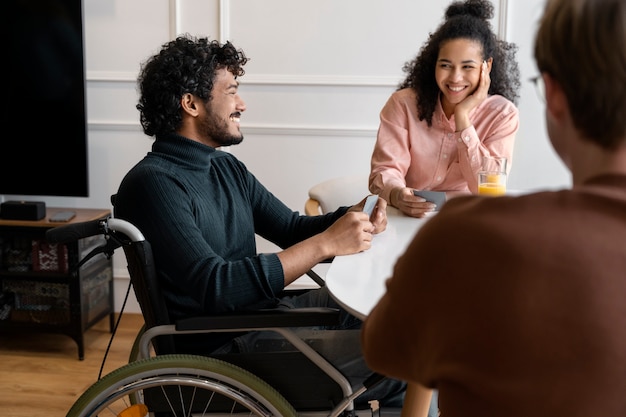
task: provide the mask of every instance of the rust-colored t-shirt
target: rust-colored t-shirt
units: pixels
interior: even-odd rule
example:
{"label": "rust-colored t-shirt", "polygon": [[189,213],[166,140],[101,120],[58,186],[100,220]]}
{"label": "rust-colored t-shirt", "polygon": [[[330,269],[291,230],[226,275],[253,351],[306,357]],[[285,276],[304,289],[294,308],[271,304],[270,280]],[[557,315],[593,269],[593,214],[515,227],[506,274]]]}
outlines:
{"label": "rust-colored t-shirt", "polygon": [[368,365],[378,372],[438,389],[440,410],[445,417],[469,416],[548,417],[626,416],[626,176],[613,175],[596,178],[571,190],[543,192],[514,197],[459,197],[448,201],[441,211],[423,226],[396,265],[385,294],[365,322],[362,334],[364,352]]}

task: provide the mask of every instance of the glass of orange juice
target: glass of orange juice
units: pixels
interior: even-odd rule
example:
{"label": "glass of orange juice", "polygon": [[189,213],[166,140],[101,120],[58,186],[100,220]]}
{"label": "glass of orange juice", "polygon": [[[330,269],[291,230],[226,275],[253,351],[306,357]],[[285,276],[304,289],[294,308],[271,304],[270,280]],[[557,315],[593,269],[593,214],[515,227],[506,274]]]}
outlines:
{"label": "glass of orange juice", "polygon": [[506,191],[506,178],[507,180],[506,167],[507,161],[505,157],[484,156],[482,167],[478,174],[478,195],[495,196],[505,195]]}

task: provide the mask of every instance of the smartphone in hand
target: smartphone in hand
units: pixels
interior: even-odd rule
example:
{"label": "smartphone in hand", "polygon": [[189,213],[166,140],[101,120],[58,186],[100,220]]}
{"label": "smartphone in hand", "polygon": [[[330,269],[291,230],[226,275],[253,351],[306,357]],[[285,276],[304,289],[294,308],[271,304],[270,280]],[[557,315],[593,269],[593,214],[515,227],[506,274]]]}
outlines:
{"label": "smartphone in hand", "polygon": [[413,195],[424,198],[427,201],[434,203],[436,207],[437,212],[446,201],[446,196],[445,192],[440,191],[420,190],[413,190]]}
{"label": "smartphone in hand", "polygon": [[378,200],[378,195],[371,195],[366,198],[366,199],[363,210],[366,213],[371,217],[372,214]]}

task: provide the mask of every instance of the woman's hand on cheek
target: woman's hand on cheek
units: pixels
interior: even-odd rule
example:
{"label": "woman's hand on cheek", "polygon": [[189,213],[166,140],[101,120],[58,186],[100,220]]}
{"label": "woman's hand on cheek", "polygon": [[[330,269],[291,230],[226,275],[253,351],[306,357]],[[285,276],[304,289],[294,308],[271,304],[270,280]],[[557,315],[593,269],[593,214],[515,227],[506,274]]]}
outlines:
{"label": "woman's hand on cheek", "polygon": [[478,106],[487,98],[491,80],[490,79],[487,62],[485,60],[481,66],[481,73],[477,87],[475,91],[464,99],[464,100],[455,106],[455,120],[457,124],[456,130],[460,131],[470,126],[469,117],[469,112]]}

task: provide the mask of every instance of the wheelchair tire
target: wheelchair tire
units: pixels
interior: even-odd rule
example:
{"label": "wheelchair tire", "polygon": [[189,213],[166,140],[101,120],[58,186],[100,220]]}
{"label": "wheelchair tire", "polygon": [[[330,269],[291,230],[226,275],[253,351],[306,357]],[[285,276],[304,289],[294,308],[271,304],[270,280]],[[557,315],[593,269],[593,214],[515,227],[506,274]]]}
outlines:
{"label": "wheelchair tire", "polygon": [[[116,416],[135,415],[138,406],[137,402],[145,404],[150,415],[185,416],[191,415],[190,410],[205,412],[209,415],[216,413],[220,415],[245,413],[245,415],[295,417],[297,412],[284,397],[264,381],[247,371],[234,365],[214,358],[191,355],[163,355],[130,363],[113,371],[92,385],[81,395],[68,412],[67,417]],[[159,409],[155,414],[152,407],[156,400],[161,408],[166,406],[167,410]]]}

